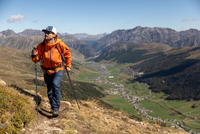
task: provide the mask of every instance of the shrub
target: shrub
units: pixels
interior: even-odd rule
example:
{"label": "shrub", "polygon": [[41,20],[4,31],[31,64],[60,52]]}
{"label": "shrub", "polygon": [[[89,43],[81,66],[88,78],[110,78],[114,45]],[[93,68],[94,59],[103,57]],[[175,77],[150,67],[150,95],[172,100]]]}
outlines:
{"label": "shrub", "polygon": [[0,87],[0,123],[1,123],[3,127],[1,127],[0,132],[1,133],[20,133],[20,130],[29,123],[30,123],[33,118],[33,114],[29,99],[20,95],[20,94],[13,90],[14,89],[8,88]]}

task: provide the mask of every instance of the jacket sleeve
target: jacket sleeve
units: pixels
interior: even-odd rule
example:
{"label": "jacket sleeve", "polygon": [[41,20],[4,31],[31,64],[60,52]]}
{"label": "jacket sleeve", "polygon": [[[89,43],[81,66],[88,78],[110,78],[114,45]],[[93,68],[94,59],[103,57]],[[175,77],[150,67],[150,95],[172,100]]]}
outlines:
{"label": "jacket sleeve", "polygon": [[[37,48],[38,54],[36,57],[37,62],[39,62],[40,61],[42,56],[41,43],[37,46],[36,50]],[[32,60],[35,64],[35,56],[32,56],[31,54]]]}
{"label": "jacket sleeve", "polygon": [[65,43],[62,42],[61,45],[61,49],[62,49],[65,60],[66,66],[67,66],[71,68],[71,61],[72,63],[71,53],[69,49],[65,44]]}

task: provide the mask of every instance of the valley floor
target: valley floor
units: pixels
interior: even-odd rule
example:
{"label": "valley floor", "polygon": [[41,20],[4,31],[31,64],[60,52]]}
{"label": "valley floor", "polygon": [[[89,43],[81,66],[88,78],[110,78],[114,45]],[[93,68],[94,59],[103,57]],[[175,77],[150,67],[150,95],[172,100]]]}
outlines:
{"label": "valley floor", "polygon": [[[161,98],[163,94],[159,94],[151,93],[151,90],[148,89],[148,85],[141,83],[138,82],[133,85],[135,86],[132,85],[127,88],[124,87],[123,83],[119,84],[121,83],[119,81],[115,82],[111,82],[107,79],[116,77],[118,76],[112,76],[111,74],[112,70],[107,70],[106,65],[95,64],[93,63],[89,66],[95,68],[101,75],[94,78],[93,80],[99,83],[101,83],[112,86],[112,87],[107,90],[111,96],[116,96],[123,97],[125,102],[131,104],[130,107],[131,107],[136,110],[138,114],[147,119],[150,120],[163,123],[170,124],[171,127],[179,129],[185,129],[185,130],[190,132],[194,131],[196,132],[200,132],[200,121],[195,117],[200,115],[198,114],[193,115],[190,110],[194,113],[194,109],[187,110],[185,110],[183,114],[182,111],[177,111],[181,108],[177,107],[178,103],[183,103],[181,102],[174,101],[174,103],[177,102],[176,106],[175,107],[171,101],[166,101],[162,99],[159,98]],[[112,105],[114,100],[110,99],[110,100],[104,98],[103,100]],[[149,107],[150,105],[155,108],[154,109],[150,107]],[[185,107],[187,107],[186,103],[185,102]],[[163,104],[163,101],[165,101],[165,104]],[[136,88],[131,88],[133,87],[138,87]],[[121,100],[120,97],[119,100]],[[116,108],[116,103],[115,106]]]}

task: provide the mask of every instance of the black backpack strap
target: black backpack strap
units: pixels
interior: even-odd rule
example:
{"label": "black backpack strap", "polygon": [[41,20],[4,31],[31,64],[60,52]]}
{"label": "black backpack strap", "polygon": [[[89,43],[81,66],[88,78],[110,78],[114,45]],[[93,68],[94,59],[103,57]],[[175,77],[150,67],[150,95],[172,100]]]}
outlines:
{"label": "black backpack strap", "polygon": [[44,40],[41,45],[41,49],[42,57],[45,51],[45,45]]}
{"label": "black backpack strap", "polygon": [[65,59],[63,53],[63,51],[60,46],[60,43],[59,43],[54,47],[57,48],[59,53],[61,54],[62,60],[64,63],[65,65]]}

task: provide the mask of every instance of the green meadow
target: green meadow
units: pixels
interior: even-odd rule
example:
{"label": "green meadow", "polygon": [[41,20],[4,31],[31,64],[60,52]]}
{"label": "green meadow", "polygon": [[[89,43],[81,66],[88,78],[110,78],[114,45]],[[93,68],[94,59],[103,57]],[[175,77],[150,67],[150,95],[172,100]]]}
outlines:
{"label": "green meadow", "polygon": [[[118,75],[120,72],[121,71],[117,68],[113,66],[108,66],[110,65],[106,66],[107,70],[111,71],[110,72],[110,75],[106,77],[109,82],[111,82],[118,83],[119,81]],[[109,76],[113,76],[113,78],[109,78]]]}
{"label": "green meadow", "polygon": [[133,107],[132,105],[128,103],[126,99],[122,98],[121,95],[108,95],[104,98],[102,98],[102,100],[110,104],[115,108],[119,110],[122,109],[125,113],[132,114],[137,114],[137,112]]}

